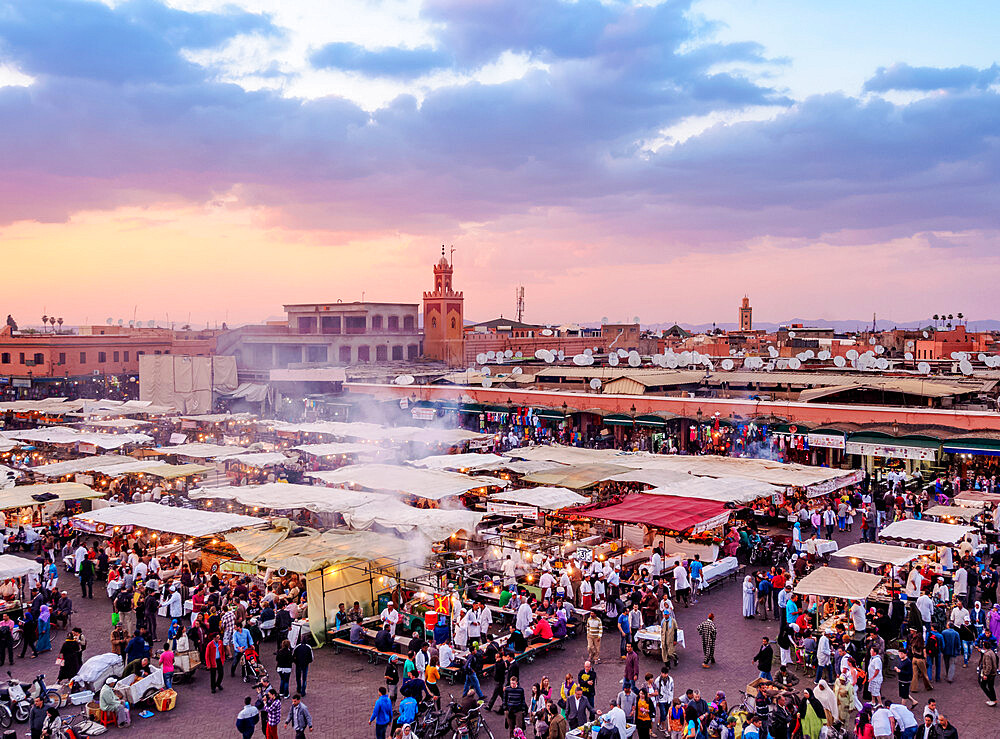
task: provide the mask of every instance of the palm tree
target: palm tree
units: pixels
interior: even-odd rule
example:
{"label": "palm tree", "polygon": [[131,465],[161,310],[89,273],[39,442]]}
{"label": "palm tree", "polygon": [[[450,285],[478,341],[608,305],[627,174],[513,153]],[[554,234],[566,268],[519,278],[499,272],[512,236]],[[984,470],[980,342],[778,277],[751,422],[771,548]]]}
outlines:
{"label": "palm tree", "polygon": [[43,327],[43,332],[48,321],[48,317],[47,315],[43,315],[41,321],[42,319]]}
{"label": "palm tree", "polygon": [[57,320],[57,322],[61,330],[61,328],[64,322],[64,319],[61,317],[60,316]]}
{"label": "palm tree", "polygon": [[960,323],[964,317],[963,313],[961,312],[960,312],[956,314],[956,315],[959,321]]}
{"label": "palm tree", "polygon": [[934,322],[934,325],[936,328],[939,320],[939,315],[935,313],[932,317],[932,318]]}

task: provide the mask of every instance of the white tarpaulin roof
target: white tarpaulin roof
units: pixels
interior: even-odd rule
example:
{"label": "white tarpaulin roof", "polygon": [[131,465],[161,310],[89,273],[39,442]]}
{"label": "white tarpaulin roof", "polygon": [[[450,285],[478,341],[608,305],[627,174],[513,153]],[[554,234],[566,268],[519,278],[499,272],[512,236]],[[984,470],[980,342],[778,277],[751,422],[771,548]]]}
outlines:
{"label": "white tarpaulin roof", "polygon": [[119,434],[88,432],[81,431],[65,427],[50,427],[16,431],[4,432],[5,438],[36,443],[69,444],[83,443],[90,444],[103,449],[116,449],[128,444],[149,444],[153,442],[153,438],[147,435],[138,433],[123,433]]}
{"label": "white tarpaulin roof", "polygon": [[[28,506],[41,505],[46,502],[63,501],[103,497],[104,492],[96,491],[83,484],[72,482],[46,483],[13,487],[0,490],[0,510],[9,510]],[[50,501],[42,501],[36,500],[33,495],[51,494],[58,496]]]}
{"label": "white tarpaulin roof", "polygon": [[149,402],[138,400],[123,401],[106,399],[102,400],[83,399],[71,400],[61,397],[45,398],[47,399],[15,401],[0,404],[0,412],[9,411],[25,413],[35,412],[53,415],[102,416],[147,415],[163,415],[171,410],[162,406],[156,406]]}
{"label": "white tarpaulin roof", "polygon": [[500,492],[490,496],[491,500],[528,505],[548,510],[557,510],[571,506],[589,503],[591,498],[571,491],[565,488],[553,487],[538,487],[534,488],[523,489]]}
{"label": "white tarpaulin roof", "polygon": [[508,459],[503,462],[497,464],[494,469],[501,470],[506,470],[516,474],[524,475],[528,475],[540,472],[552,470],[563,465],[557,462],[544,461],[516,460]]}
{"label": "white tarpaulin roof", "polygon": [[247,453],[232,455],[227,454],[213,458],[229,462],[237,462],[249,466],[262,468],[286,463],[290,461],[285,455],[277,452],[266,452],[252,453]]}
{"label": "white tarpaulin roof", "polygon": [[329,443],[307,444],[290,447],[294,451],[299,451],[313,456],[324,457],[344,455],[362,455],[367,454],[374,455],[379,452],[379,448],[370,444],[353,442],[327,442]]}
{"label": "white tarpaulin roof", "polygon": [[435,470],[454,471],[468,471],[496,469],[498,464],[507,463],[507,458],[491,453],[479,453],[471,452],[467,453],[446,455],[435,455],[408,462],[411,466]]}
{"label": "white tarpaulin roof", "polygon": [[868,597],[875,588],[880,584],[882,577],[878,575],[850,570],[831,567],[819,567],[795,583],[794,592],[798,594],[840,598],[852,600],[862,600]]}
{"label": "white tarpaulin roof", "polygon": [[79,422],[77,425],[89,427],[117,429],[132,429],[152,425],[152,422],[143,420],[127,418],[114,418],[105,420],[91,420]]}
{"label": "white tarpaulin roof", "polygon": [[959,506],[941,505],[937,505],[929,508],[924,511],[923,515],[944,519],[946,523],[958,518],[966,523],[970,522],[979,515],[983,513],[982,509],[978,509]]}
{"label": "white tarpaulin roof", "polygon": [[250,421],[256,418],[252,413],[217,413],[214,414],[182,415],[178,417],[182,420],[213,424],[234,421]]}
{"label": "white tarpaulin roof", "polygon": [[76,515],[72,518],[111,526],[132,526],[192,537],[210,536],[235,529],[266,524],[264,520],[249,516],[193,509],[171,507],[151,502],[144,502],[135,504],[106,507],[102,509]]}
{"label": "white tarpaulin roof", "polygon": [[6,554],[0,555],[0,581],[21,577],[32,573],[39,574],[41,569],[40,565],[31,560],[21,558],[14,555]]}
{"label": "white tarpaulin roof", "polygon": [[341,488],[278,483],[270,483],[265,485],[196,489],[188,494],[193,499],[213,498],[236,501],[245,506],[283,510],[303,508],[319,513],[336,513],[341,515],[348,526],[355,529],[369,529],[375,526],[407,533],[417,530],[431,541],[441,541],[459,530],[474,531],[484,514],[463,510],[423,509],[414,508],[391,496],[379,493],[355,491]]}
{"label": "white tarpaulin roof", "polygon": [[188,443],[171,446],[158,447],[158,451],[163,453],[199,459],[220,459],[250,452],[246,448],[235,446],[227,446],[205,443]]}
{"label": "white tarpaulin roof", "polygon": [[[649,494],[669,495],[742,504],[746,504],[763,497],[769,497],[780,490],[774,486],[753,480],[737,478],[686,477],[687,479],[644,491]],[[620,479],[619,475],[613,479]]]}
{"label": "white tarpaulin roof", "polygon": [[402,443],[407,442],[418,442],[432,444],[454,445],[475,439],[486,438],[486,435],[461,429],[437,429],[405,426],[395,427],[362,422],[348,422],[318,421],[303,423],[272,422],[277,431],[322,434],[344,439],[356,439],[365,441]]}
{"label": "white tarpaulin roof", "polygon": [[966,535],[974,531],[974,527],[968,526],[912,519],[907,519],[895,522],[878,531],[878,538],[921,543],[930,543],[940,545],[954,545],[961,541]]}
{"label": "white tarpaulin roof", "polygon": [[769,460],[714,456],[660,455],[639,452],[631,453],[570,447],[559,445],[539,445],[510,450],[504,454],[511,457],[535,461],[550,461],[569,464],[609,463],[635,469],[675,471],[705,477],[730,477],[747,478],[782,487],[806,487],[822,484],[829,484],[839,479],[852,477],[856,472],[786,463]]}
{"label": "white tarpaulin roof", "polygon": [[832,553],[832,557],[862,560],[867,564],[872,565],[890,564],[896,566],[902,566],[919,557],[934,554],[933,550],[916,549],[915,548],[863,542],[851,545]]}
{"label": "white tarpaulin roof", "polygon": [[132,457],[119,455],[101,455],[86,457],[32,467],[31,472],[47,477],[60,477],[75,473],[92,472],[104,474],[113,477],[131,472],[140,472],[150,468],[162,466],[162,462],[155,460],[138,460]]}
{"label": "white tarpaulin roof", "polygon": [[347,466],[331,471],[310,472],[306,474],[325,483],[339,485],[350,484],[373,491],[411,495],[432,500],[438,500],[488,486],[506,486],[508,482],[484,477],[471,477],[463,474],[381,464],[360,464]]}

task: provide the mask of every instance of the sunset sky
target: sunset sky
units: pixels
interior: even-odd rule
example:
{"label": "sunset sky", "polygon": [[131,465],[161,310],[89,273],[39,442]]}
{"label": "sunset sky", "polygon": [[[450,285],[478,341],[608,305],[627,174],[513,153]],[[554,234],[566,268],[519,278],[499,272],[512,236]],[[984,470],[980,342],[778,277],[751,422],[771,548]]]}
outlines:
{"label": "sunset sky", "polygon": [[995,1],[723,0],[617,2],[594,0],[129,0],[0,0],[0,238],[5,276],[0,309],[27,325],[53,313],[71,324],[114,319],[237,324],[280,315],[282,303],[344,299],[418,302],[442,243],[455,246],[456,286],[465,292],[467,318],[484,319],[513,312],[515,285],[525,285],[529,321],[735,321],[737,302],[747,292],[757,320],[870,318],[872,312],[905,323],[942,311],[1000,319],[993,291],[1000,278],[1000,12]]}

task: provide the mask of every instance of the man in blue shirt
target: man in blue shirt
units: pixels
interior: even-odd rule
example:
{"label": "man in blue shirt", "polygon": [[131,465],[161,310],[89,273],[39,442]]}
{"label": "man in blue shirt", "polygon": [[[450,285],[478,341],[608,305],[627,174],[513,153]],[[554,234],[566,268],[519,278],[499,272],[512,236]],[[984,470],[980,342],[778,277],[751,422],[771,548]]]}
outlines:
{"label": "man in blue shirt", "polygon": [[233,640],[234,658],[231,667],[231,677],[235,676],[236,667],[240,664],[244,652],[253,645],[253,639],[248,630],[243,627],[242,623],[238,623],[233,633]]}
{"label": "man in blue shirt", "polygon": [[626,657],[626,647],[630,640],[630,633],[629,616],[628,612],[623,612],[618,616],[617,623],[621,638],[620,651],[623,661]]}
{"label": "man in blue shirt", "polygon": [[388,728],[391,723],[393,706],[387,694],[387,689],[383,686],[379,688],[379,697],[375,703],[369,724],[375,724],[375,735],[376,739],[386,739],[386,735]]}
{"label": "man in blue shirt", "polygon": [[414,724],[416,720],[419,707],[417,700],[413,696],[408,696],[401,701],[399,705],[399,714],[396,721],[396,726],[401,727],[406,724]]}
{"label": "man in blue shirt", "polygon": [[694,554],[694,560],[689,562],[689,566],[691,583],[691,589],[692,603],[697,603],[697,596],[702,584],[702,570],[704,566],[700,559],[700,554]]}

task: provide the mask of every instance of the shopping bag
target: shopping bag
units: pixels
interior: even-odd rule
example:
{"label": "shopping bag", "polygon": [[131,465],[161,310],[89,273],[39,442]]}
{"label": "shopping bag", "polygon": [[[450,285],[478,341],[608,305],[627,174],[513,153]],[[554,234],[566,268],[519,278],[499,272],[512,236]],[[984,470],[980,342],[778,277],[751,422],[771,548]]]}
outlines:
{"label": "shopping bag", "polygon": [[676,643],[682,647],[686,649],[685,635],[683,629],[678,628],[676,631]]}

